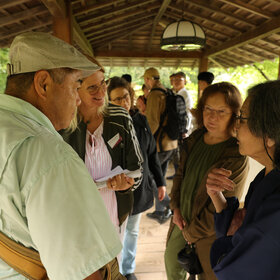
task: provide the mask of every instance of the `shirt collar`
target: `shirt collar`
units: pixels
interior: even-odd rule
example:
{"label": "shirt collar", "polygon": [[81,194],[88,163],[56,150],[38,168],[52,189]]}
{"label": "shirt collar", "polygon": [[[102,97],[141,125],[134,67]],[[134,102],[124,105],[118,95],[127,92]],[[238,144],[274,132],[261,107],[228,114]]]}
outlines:
{"label": "shirt collar", "polygon": [[57,132],[54,127],[50,120],[39,110],[35,107],[29,103],[19,98],[18,98],[4,94],[0,94],[0,108],[19,114],[34,121],[50,130],[53,133],[57,134]]}

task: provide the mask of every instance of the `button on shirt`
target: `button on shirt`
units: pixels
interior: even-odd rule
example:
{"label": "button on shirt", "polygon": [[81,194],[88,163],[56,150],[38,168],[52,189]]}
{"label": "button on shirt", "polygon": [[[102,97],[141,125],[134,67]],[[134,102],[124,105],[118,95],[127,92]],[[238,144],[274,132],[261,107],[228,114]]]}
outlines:
{"label": "button on shirt", "polygon": [[[118,236],[111,222],[99,193],[83,162],[69,145],[64,142],[62,138],[55,130],[52,124],[46,116],[30,104],[20,99],[8,95],[0,94],[0,159],[0,230],[14,240],[39,251],[42,262],[46,269],[50,279],[55,279],[79,280],[87,277],[114,258],[121,251],[121,244]],[[0,279],[25,279],[6,264],[0,259]]]}
{"label": "button on shirt", "polygon": [[[104,122],[102,122],[99,127],[95,130],[92,135],[87,129],[86,142],[86,148],[85,163],[93,179],[96,180],[108,175],[111,170],[112,166],[112,160],[109,152],[102,136],[103,130],[103,126]],[[99,191],[104,202],[107,210],[112,222],[115,226],[118,231],[119,225],[117,202],[116,195],[114,190],[108,189],[107,187],[99,189]]]}

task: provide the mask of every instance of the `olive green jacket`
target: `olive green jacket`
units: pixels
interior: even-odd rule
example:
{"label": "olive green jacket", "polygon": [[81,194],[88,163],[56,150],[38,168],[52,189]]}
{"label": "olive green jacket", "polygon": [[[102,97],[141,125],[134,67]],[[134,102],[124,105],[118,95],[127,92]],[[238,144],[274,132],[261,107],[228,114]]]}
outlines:
{"label": "olive green jacket", "polygon": [[[194,198],[191,220],[189,224],[184,228],[183,233],[186,240],[195,243],[201,239],[215,235],[214,218],[215,208],[208,195],[206,189],[206,180],[210,171],[214,168],[218,168],[222,167],[231,170],[232,172],[230,179],[234,181],[236,185],[233,191],[225,191],[224,194],[226,197],[235,196],[240,199],[242,195],[249,167],[247,157],[240,155],[238,149],[237,140],[232,137],[229,143],[225,148],[217,162],[211,166],[203,178]],[[197,140],[204,134],[205,130],[203,129],[199,129],[195,131],[185,140],[181,154],[181,159],[180,164],[173,181],[173,185],[170,196],[171,198],[170,205],[171,209],[180,208],[180,189],[185,173],[186,163],[190,152]]]}

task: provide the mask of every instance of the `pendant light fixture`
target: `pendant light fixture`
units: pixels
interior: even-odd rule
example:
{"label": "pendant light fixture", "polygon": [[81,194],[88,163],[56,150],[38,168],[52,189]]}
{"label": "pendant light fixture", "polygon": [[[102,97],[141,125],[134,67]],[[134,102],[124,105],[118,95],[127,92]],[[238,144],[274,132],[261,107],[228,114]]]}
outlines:
{"label": "pendant light fixture", "polygon": [[169,51],[184,51],[200,49],[205,45],[206,41],[205,33],[200,25],[184,19],[184,2],[183,0],[182,13],[182,19],[178,21],[171,23],[167,25],[162,34],[160,43],[161,49]]}
{"label": "pendant light fixture", "polygon": [[205,34],[201,26],[192,22],[183,19],[170,24],[165,28],[161,38],[161,44],[160,42],[161,49],[169,51],[181,51],[194,50],[199,49],[204,46],[206,41]]}

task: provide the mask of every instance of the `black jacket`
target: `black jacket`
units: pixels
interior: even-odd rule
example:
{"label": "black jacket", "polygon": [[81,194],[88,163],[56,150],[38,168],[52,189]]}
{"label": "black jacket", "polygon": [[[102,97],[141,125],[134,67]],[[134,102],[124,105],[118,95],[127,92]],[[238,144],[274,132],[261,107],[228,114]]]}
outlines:
{"label": "black jacket", "polygon": [[[112,169],[119,165],[124,169],[133,170],[142,169],[142,161],[143,161],[138,141],[134,130],[132,121],[126,110],[117,105],[109,104],[107,112],[104,116],[104,124],[102,136],[110,154],[112,159]],[[85,122],[80,122],[78,127],[72,134],[62,133],[64,140],[71,145],[84,162],[85,158],[86,126]],[[131,212],[133,205],[133,195],[130,189],[127,191],[116,191],[116,195],[118,207],[118,215],[120,226],[126,218]],[[111,148],[108,141],[117,134],[119,133],[122,140],[115,147]],[[131,190],[133,190],[141,184],[142,178],[135,179],[135,183]]]}
{"label": "black jacket", "polygon": [[132,214],[133,215],[140,213],[152,207],[153,205],[153,192],[152,177],[154,177],[157,187],[166,185],[165,179],[162,174],[161,166],[159,161],[157,152],[156,143],[149,126],[146,117],[139,113],[137,113],[132,116],[133,123],[140,146],[144,160],[143,165],[143,177],[141,185],[133,192],[134,196],[134,202]]}

